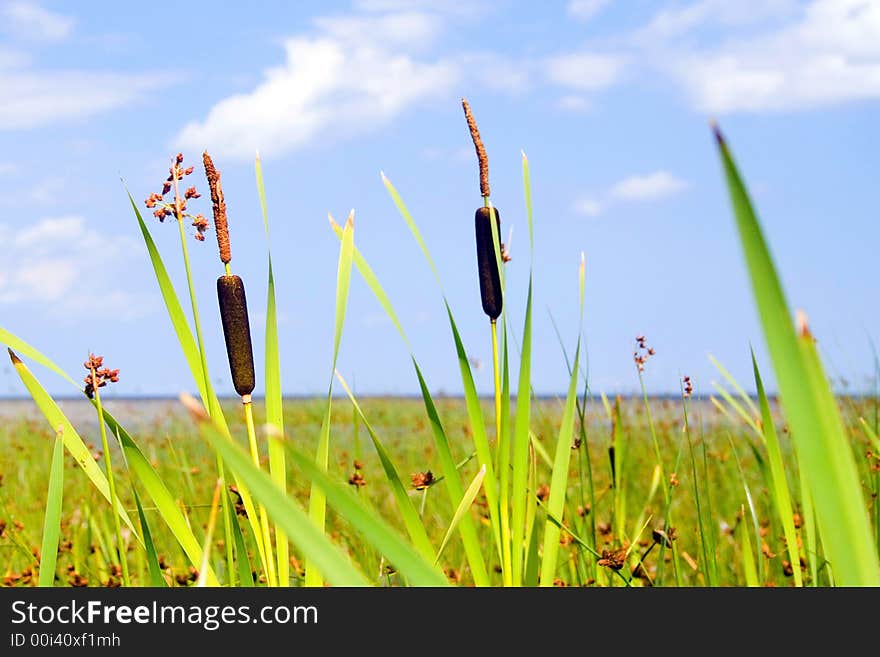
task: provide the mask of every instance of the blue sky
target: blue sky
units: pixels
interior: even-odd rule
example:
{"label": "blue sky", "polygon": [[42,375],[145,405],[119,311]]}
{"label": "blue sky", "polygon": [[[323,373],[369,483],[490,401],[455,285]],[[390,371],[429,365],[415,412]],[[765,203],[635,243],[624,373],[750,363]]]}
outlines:
{"label": "blue sky", "polygon": [[[171,157],[179,150],[195,165],[206,148],[222,172],[232,235],[233,268],[246,282],[260,378],[265,314],[266,248],[253,172],[254,153],[263,156],[277,279],[284,391],[293,394],[322,393],[329,381],[338,242],[327,226],[328,211],[341,221],[354,207],[356,242],[388,290],[433,390],[458,393],[461,386],[439,288],[379,179],[383,170],[407,201],[430,247],[471,357],[487,363],[491,355],[487,320],[480,309],[473,238],[473,210],[480,204],[477,165],[458,99],[468,97],[488,148],[493,200],[502,212],[504,238],[513,229],[505,310],[515,334],[520,335],[528,271],[528,240],[521,179],[521,149],[531,164],[535,218],[535,339],[533,377],[535,391],[552,394],[566,387],[565,365],[550,320],[551,312],[570,350],[577,335],[577,271],[581,251],[587,255],[586,331],[592,388],[611,394],[633,392],[639,386],[632,358],[635,335],[644,334],[657,352],[644,373],[651,392],[676,391],[684,373],[707,395],[717,375],[707,356],[713,354],[750,388],[749,343],[770,372],[708,122],[719,120],[749,183],[793,308],[806,310],[832,376],[864,389],[872,375],[870,339],[878,340],[876,162],[880,89],[880,4],[867,0],[670,0],[576,0],[547,3],[400,1],[214,3],[0,2],[0,90],[0,322],[77,375],[90,349],[122,371],[114,395],[175,394],[193,387],[168,321],[120,177],[139,202],[161,187]],[[338,368],[360,393],[417,393],[406,349],[365,284],[355,274]],[[217,310],[214,281],[221,271],[212,230],[203,244],[189,241],[213,378],[223,393],[231,390]],[[146,217],[175,280],[183,283],[177,230]],[[24,392],[9,366],[0,366],[0,395]],[[209,215],[210,205],[200,165],[192,178],[205,194],[192,207]],[[491,371],[485,365],[475,372],[480,391],[491,391]],[[40,373],[51,392],[70,392],[54,375]]]}

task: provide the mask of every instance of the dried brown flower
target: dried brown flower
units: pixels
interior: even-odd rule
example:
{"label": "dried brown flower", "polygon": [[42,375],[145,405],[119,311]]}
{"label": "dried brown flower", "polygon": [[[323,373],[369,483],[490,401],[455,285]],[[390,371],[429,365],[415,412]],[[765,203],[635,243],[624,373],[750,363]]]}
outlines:
{"label": "dried brown flower", "polygon": [[[166,217],[171,216],[179,221],[190,218],[195,220],[193,224],[198,230],[195,236],[197,240],[204,241],[204,229],[208,227],[205,221],[205,228],[200,228],[201,224],[199,220],[200,215],[192,215],[187,210],[187,201],[201,197],[195,186],[189,186],[181,196],[177,183],[187,176],[193,173],[194,167],[190,166],[184,169],[182,166],[184,158],[182,153],[178,153],[172,160],[169,175],[163,183],[161,193],[151,193],[145,201],[146,208],[153,209],[153,215],[163,223]],[[174,196],[171,200],[163,198],[173,190]]]}
{"label": "dried brown flower", "polygon": [[633,354],[633,358],[639,373],[643,372],[648,359],[656,354],[655,350],[647,345],[645,335],[640,335],[636,337],[636,348]]}
{"label": "dried brown flower", "polygon": [[415,473],[411,475],[412,485],[416,490],[422,490],[430,486],[434,481],[434,475],[429,469],[428,471]]}
{"label": "dried brown flower", "polygon": [[542,484],[537,488],[536,494],[538,498],[541,502],[545,502],[549,498],[550,492],[550,488],[548,484]]}
{"label": "dried brown flower", "polygon": [[90,354],[89,358],[83,365],[90,373],[84,378],[85,387],[84,392],[89,398],[93,398],[96,389],[107,385],[107,383],[116,383],[119,379],[119,369],[112,370],[103,366],[103,357]]}
{"label": "dried brown flower", "polygon": [[600,558],[597,562],[599,566],[606,567],[616,570],[620,570],[625,563],[627,552],[627,548],[619,548],[614,550],[603,550]]}

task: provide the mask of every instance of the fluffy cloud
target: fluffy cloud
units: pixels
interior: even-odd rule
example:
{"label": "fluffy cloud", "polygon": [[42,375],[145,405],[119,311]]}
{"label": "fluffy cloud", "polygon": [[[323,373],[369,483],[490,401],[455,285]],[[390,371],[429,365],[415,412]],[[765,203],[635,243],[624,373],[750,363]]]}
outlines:
{"label": "fluffy cloud", "polygon": [[576,200],[573,205],[573,211],[577,214],[589,217],[595,217],[601,215],[610,206],[616,203],[658,201],[675,195],[685,190],[689,187],[688,183],[669,172],[664,170],[660,170],[649,174],[629,176],[615,183],[601,198],[591,197],[582,197]]}
{"label": "fluffy cloud", "polygon": [[116,278],[110,274],[113,267],[122,265],[128,253],[137,248],[137,244],[125,237],[108,237],[88,227],[84,217],[73,215],[55,217],[47,217],[28,225],[17,225],[0,224],[0,241],[10,247],[0,265],[0,304],[38,303],[51,313],[83,315],[98,311],[109,311],[126,318],[137,312],[138,304],[131,303],[125,291],[116,287]]}
{"label": "fluffy cloud", "polygon": [[[697,109],[712,114],[739,112],[794,111],[858,100],[880,99],[880,4],[872,0],[813,0],[805,8],[774,28],[721,39],[718,47],[697,47],[683,50],[672,48],[660,65],[681,83]],[[677,35],[708,20],[711,14],[704,8],[715,6],[716,2],[703,1],[690,6],[691,14],[657,16],[644,34]],[[727,24],[734,24],[735,17],[746,21],[747,8],[739,7],[739,3],[721,3],[739,9],[727,18]],[[769,3],[778,17],[791,11],[791,2]]]}
{"label": "fluffy cloud", "polygon": [[19,1],[5,3],[0,12],[3,17],[6,31],[18,38],[46,41],[55,41],[64,39],[69,35],[75,23],[74,19],[50,11],[33,2]]}
{"label": "fluffy cloud", "polygon": [[11,130],[32,128],[60,121],[83,118],[121,107],[135,101],[144,94],[168,83],[157,75],[139,75],[78,71],[0,71],[0,86],[3,90],[4,100],[0,107],[0,130]]}
{"label": "fluffy cloud", "polygon": [[569,0],[566,9],[568,14],[577,20],[584,22],[589,21],[610,3],[610,0]]}
{"label": "fluffy cloud", "polygon": [[586,52],[577,52],[551,57],[546,60],[546,71],[547,77],[552,83],[584,91],[594,91],[606,88],[619,81],[624,67],[624,58],[619,56]]}
{"label": "fluffy cloud", "polygon": [[665,170],[661,170],[645,175],[635,175],[622,180],[615,184],[610,191],[610,197],[617,200],[628,201],[643,201],[656,200],[671,196],[680,192],[687,188],[687,183]]}
{"label": "fluffy cloud", "polygon": [[250,92],[225,98],[212,107],[204,119],[186,124],[175,140],[186,149],[202,149],[209,143],[214,151],[226,157],[250,159],[256,150],[269,155],[294,151],[321,135],[343,136],[361,132],[391,121],[395,116],[436,96],[449,93],[460,76],[460,65],[452,59],[421,60],[415,57],[411,51],[423,49],[434,37],[438,28],[429,15],[413,12],[378,15],[357,15],[316,21],[317,34],[291,38],[285,41],[285,64],[266,71],[260,84]]}

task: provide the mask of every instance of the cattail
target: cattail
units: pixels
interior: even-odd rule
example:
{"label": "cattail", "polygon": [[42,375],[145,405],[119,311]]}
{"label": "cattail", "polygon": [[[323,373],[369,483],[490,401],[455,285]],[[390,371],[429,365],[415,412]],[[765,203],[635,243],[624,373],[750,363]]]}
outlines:
{"label": "cattail", "polygon": [[[496,256],[492,231],[492,217],[496,223],[497,231],[500,236],[500,214],[496,207],[489,207],[488,199],[490,194],[488,164],[488,156],[470,107],[466,99],[462,98],[462,105],[466,120],[478,159],[481,195],[484,199],[484,205],[475,211],[475,226],[479,282],[483,310],[489,317],[493,324],[501,314],[503,302],[498,260]],[[502,253],[505,247],[501,244]]]}
{"label": "cattail", "polygon": [[481,195],[485,198],[490,196],[490,192],[488,170],[488,158],[486,150],[479,133],[477,125],[470,108],[469,104],[466,99],[462,98],[462,105],[467,123],[477,155],[479,167]]}
{"label": "cattail", "polygon": [[255,387],[255,373],[245,291],[242,279],[236,275],[223,275],[216,280],[221,317],[233,384],[237,393],[243,397],[250,396]]}
{"label": "cattail", "polygon": [[220,174],[216,169],[209,155],[206,150],[203,154],[203,161],[209,186],[220,256],[221,261],[225,264],[229,264],[231,260],[231,253],[225,201],[220,183]]}
{"label": "cattail", "polygon": [[494,215],[497,229],[500,233],[500,214],[496,208],[480,207],[475,214],[475,224],[478,270],[481,297],[483,310],[493,322],[500,316],[503,304],[500,277],[492,233],[491,216]]}

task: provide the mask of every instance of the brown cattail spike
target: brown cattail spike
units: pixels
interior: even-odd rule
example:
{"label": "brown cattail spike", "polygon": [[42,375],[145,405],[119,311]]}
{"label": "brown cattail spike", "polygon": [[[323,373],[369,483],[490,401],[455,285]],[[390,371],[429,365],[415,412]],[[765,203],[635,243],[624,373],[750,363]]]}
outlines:
{"label": "brown cattail spike", "polygon": [[475,216],[475,224],[479,282],[483,310],[493,322],[500,316],[503,304],[499,270],[494,244],[490,217],[493,217],[500,234],[500,216],[497,209],[483,206],[477,209]]}
{"label": "brown cattail spike", "polygon": [[220,182],[220,172],[217,171],[209,154],[205,151],[202,155],[212,201],[213,213],[221,261],[225,264],[229,264],[231,260],[231,253],[225,201]]}
{"label": "brown cattail spike", "polygon": [[225,275],[218,278],[217,285],[219,304],[227,352],[233,384],[237,393],[242,396],[249,395],[253,392],[255,385],[254,363],[245,291],[242,279],[236,275]]}
{"label": "brown cattail spike", "polygon": [[481,195],[485,198],[489,197],[490,193],[488,169],[488,159],[485,147],[482,141],[474,118],[469,105],[466,99],[462,98],[462,106],[475,148],[478,159],[480,175],[480,183]]}

